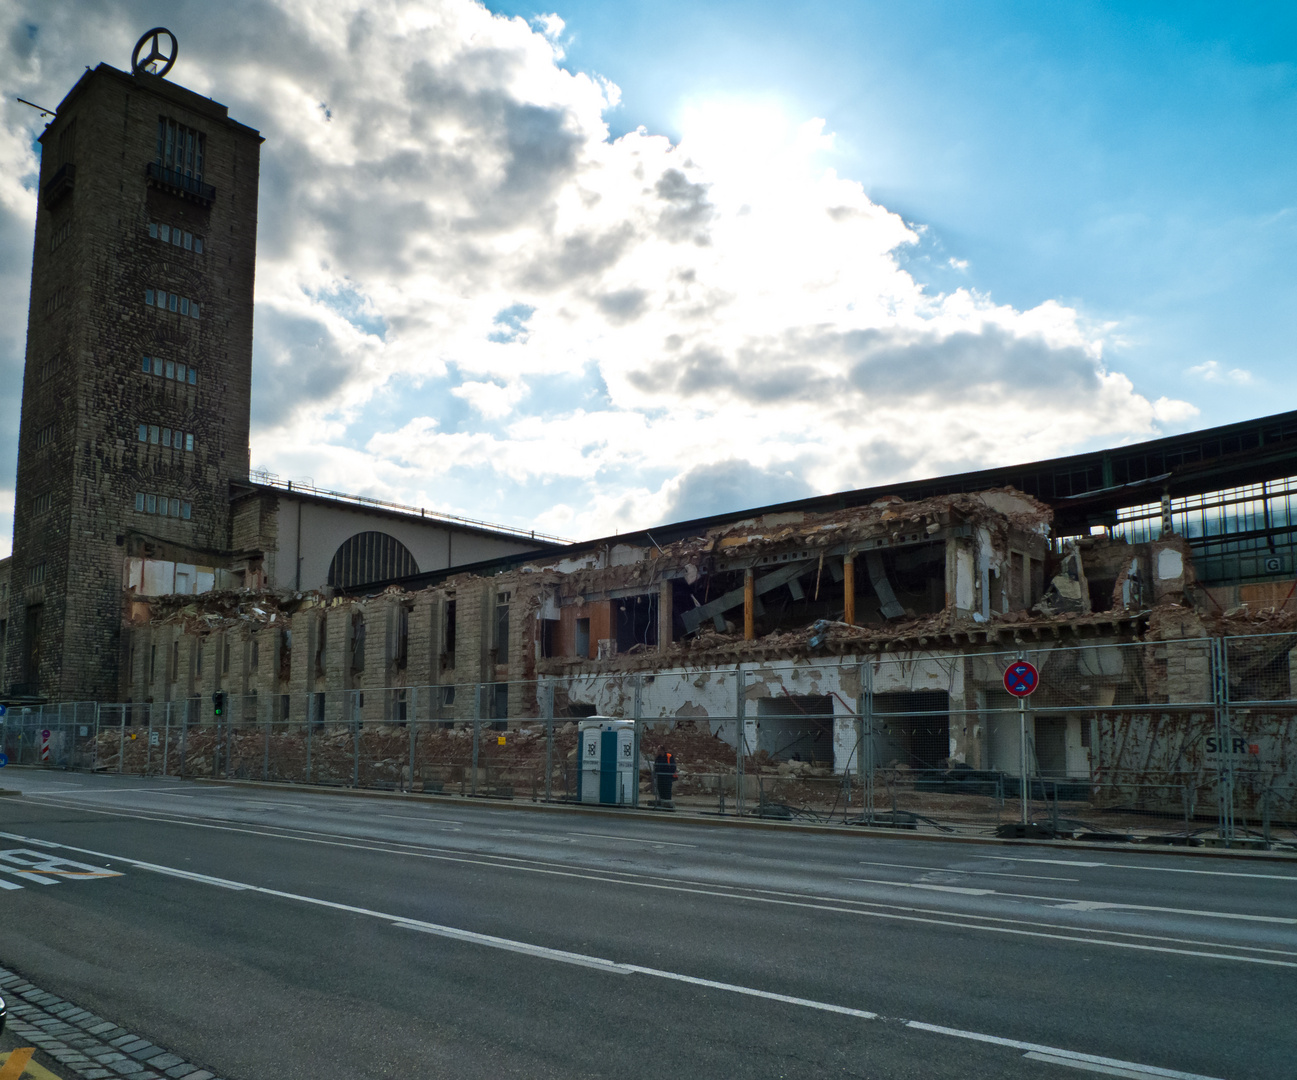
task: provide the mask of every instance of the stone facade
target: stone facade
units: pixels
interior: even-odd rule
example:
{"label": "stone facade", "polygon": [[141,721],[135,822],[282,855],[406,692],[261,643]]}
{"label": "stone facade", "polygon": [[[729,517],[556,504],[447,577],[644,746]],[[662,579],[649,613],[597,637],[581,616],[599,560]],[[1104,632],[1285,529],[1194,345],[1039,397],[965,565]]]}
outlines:
{"label": "stone facade", "polygon": [[[149,74],[129,75],[103,64],[81,77],[42,136],[42,155],[19,445],[14,541],[4,682],[12,694],[66,700],[117,697],[122,662],[136,686],[146,659],[124,655],[121,645],[122,566],[127,553],[203,564],[221,560],[230,549],[229,484],[247,475],[254,275],[260,135],[229,118],[225,106]],[[202,161],[190,157],[189,173],[161,168],[167,129],[172,139],[201,137]]]}

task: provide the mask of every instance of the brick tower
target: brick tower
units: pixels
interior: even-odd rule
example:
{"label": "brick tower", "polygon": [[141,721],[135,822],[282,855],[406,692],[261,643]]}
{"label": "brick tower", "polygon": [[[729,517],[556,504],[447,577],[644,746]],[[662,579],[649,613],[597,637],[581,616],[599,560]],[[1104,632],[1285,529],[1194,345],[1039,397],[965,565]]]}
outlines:
{"label": "brick tower", "polygon": [[226,107],[140,69],[131,75],[102,64],[76,82],[41,138],[42,154],[22,403],[4,686],[11,696],[60,701],[116,698],[120,691],[123,566],[127,553],[186,562],[220,563],[230,546],[229,484],[247,477],[254,278],[260,135],[229,118]]}

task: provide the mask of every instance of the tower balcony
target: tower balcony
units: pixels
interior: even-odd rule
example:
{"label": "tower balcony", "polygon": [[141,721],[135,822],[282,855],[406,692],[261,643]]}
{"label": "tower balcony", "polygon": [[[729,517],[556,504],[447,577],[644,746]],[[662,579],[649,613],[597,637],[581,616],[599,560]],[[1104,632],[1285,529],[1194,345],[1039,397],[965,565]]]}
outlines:
{"label": "tower balcony", "polygon": [[167,168],[155,162],[149,162],[146,166],[146,178],[150,185],[196,202],[205,207],[211,207],[216,195],[216,187],[186,176],[178,170]]}
{"label": "tower balcony", "polygon": [[74,186],[76,171],[75,165],[69,162],[62,165],[44,186],[42,190],[42,199],[47,210],[52,208],[71,192]]}

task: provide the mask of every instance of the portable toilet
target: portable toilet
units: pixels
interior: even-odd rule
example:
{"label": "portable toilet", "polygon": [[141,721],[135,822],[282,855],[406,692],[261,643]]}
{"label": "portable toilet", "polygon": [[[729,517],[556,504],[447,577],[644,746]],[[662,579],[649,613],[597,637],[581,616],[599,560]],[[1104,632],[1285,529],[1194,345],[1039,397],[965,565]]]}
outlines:
{"label": "portable toilet", "polygon": [[578,778],[578,802],[628,806],[633,803],[638,781],[634,745],[634,722],[597,716],[578,722],[580,763]]}

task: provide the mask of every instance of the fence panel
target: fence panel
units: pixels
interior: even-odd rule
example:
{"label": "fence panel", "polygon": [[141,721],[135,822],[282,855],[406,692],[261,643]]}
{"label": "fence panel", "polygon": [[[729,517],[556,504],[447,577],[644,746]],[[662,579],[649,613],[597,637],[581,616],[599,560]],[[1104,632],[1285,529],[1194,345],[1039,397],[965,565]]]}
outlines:
{"label": "fence panel", "polygon": [[[591,716],[634,720],[635,768],[628,801],[656,809],[978,833],[1031,821],[1060,835],[1149,838],[1161,842],[1289,843],[1297,839],[1297,633],[1242,637],[1067,646],[1055,641],[1012,650],[750,663],[738,667],[552,676],[526,682],[371,688],[272,696],[227,694],[223,716],[197,696],[168,703],[69,703],[11,709],[0,730],[4,751],[15,764],[39,764],[42,731],[50,731],[48,765],[111,772],[321,784],[480,797],[577,800],[580,765],[579,724]],[[1040,686],[1022,706],[1002,686],[1005,669],[1022,657],[1040,670]]]}

